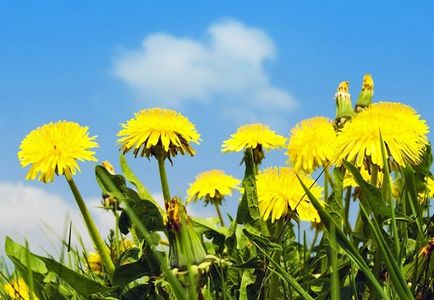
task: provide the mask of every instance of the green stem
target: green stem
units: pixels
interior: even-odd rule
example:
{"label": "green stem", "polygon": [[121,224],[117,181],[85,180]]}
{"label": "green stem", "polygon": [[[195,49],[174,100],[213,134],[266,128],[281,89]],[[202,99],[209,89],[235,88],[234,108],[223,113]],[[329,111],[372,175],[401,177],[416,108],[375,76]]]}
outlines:
{"label": "green stem", "polygon": [[220,208],[218,203],[214,203],[214,205],[216,209],[217,214],[219,218],[221,225],[221,226],[225,226],[224,223],[224,221],[221,213]]}
{"label": "green stem", "polygon": [[[345,218],[344,223],[346,230],[346,231],[350,237],[350,238],[352,237],[350,233],[351,231],[351,227],[350,223],[349,218],[350,202],[351,198],[352,187],[350,185],[347,189],[345,196],[345,204],[344,209],[345,213],[344,218]],[[359,216],[358,219],[356,220],[359,220]]]}
{"label": "green stem", "polygon": [[120,245],[121,241],[119,229],[119,220],[120,218],[118,213],[117,212],[117,202],[115,202],[115,206],[113,210],[113,213],[115,217],[115,226],[116,224],[115,231],[115,243],[116,247],[115,248],[115,252],[116,260],[118,260],[120,256]]}
{"label": "green stem", "polygon": [[327,176],[328,181],[331,186],[334,186],[334,182],[333,178],[330,173],[329,170],[329,168],[327,167],[325,167],[324,171],[326,178]]}
{"label": "green stem", "polygon": [[[270,282],[269,299],[279,299],[281,295],[280,296],[279,281],[279,277],[274,271],[271,275]],[[282,230],[284,225],[284,218],[280,218],[276,223],[276,226],[274,234],[274,236],[276,240],[277,241]],[[280,253],[279,251],[275,251],[271,259],[277,263],[281,262],[280,261]]]}
{"label": "green stem", "polygon": [[316,227],[315,229],[314,236],[312,240],[311,244],[309,248],[309,252],[308,250],[309,255],[308,256],[313,252],[313,248],[315,245],[317,241],[319,234],[319,229]]}
{"label": "green stem", "polygon": [[100,253],[108,274],[111,276],[114,271],[114,265],[110,257],[109,251],[96,226],[76,185],[72,178],[71,179],[67,179],[67,181],[73,194],[85,222],[86,226],[98,252]]}
{"label": "green stem", "polygon": [[255,163],[254,166],[255,167],[254,171],[255,175],[259,175],[258,174],[260,167],[260,163]]}
{"label": "green stem", "polygon": [[330,260],[329,265],[329,269],[331,273],[331,278],[330,282],[331,286],[331,299],[334,300],[340,299],[340,281],[339,277],[337,251],[334,249],[337,249],[336,242],[336,228],[335,226],[332,222],[329,234],[330,242],[331,246],[329,249]]}
{"label": "green stem", "polygon": [[164,157],[162,156],[160,156],[156,159],[158,160],[158,164],[162,189],[164,201],[166,202],[170,201],[171,197],[170,196],[170,192],[167,178],[164,161]]}

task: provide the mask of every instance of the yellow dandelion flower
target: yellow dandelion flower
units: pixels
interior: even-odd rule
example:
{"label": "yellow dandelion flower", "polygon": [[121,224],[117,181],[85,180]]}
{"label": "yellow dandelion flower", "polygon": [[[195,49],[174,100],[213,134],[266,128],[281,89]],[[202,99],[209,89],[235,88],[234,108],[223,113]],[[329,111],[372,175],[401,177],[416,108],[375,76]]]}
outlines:
{"label": "yellow dandelion flower", "polygon": [[304,120],[299,123],[291,130],[290,137],[286,154],[289,156],[289,161],[296,170],[301,170],[305,172],[310,173],[320,166],[326,166],[333,157],[335,153],[335,147],[336,135],[332,121],[324,117],[316,117]]}
{"label": "yellow dandelion flower", "polygon": [[232,134],[229,139],[224,141],[222,147],[222,152],[238,152],[250,147],[252,148],[256,163],[260,163],[264,157],[263,149],[264,150],[283,148],[286,142],[286,138],[278,134],[265,125],[258,123],[248,124],[242,126],[237,129],[236,133]]}
{"label": "yellow dandelion flower", "polygon": [[[18,278],[9,282],[4,285],[4,290],[7,296],[8,295],[11,299],[22,300],[29,300],[30,298],[30,292],[29,288],[26,283],[22,278]],[[38,300],[38,298],[34,295],[33,294],[33,299]]]}
{"label": "yellow dandelion flower", "polygon": [[425,120],[422,120],[415,110],[409,106],[400,103],[386,102],[381,102],[372,105],[356,115],[350,123],[346,125],[338,136],[337,141],[337,148],[340,155],[340,160],[344,159],[354,163],[357,167],[362,167],[366,162],[371,163],[383,168],[383,161],[380,140],[380,132],[385,143],[388,157],[390,161],[395,163],[400,166],[404,166],[410,164],[414,165],[419,163],[425,148],[428,144],[427,134],[429,130]]}
{"label": "yellow dandelion flower", "polygon": [[[316,210],[305,195],[304,190],[297,177],[295,170],[287,167],[272,167],[259,172],[256,178],[259,208],[260,214],[264,220],[271,218],[272,222],[288,215],[292,210],[296,209],[300,219],[304,221],[320,222],[320,218]],[[313,195],[318,199],[322,197],[322,190],[324,189],[315,183],[310,189]],[[310,187],[315,181],[308,175],[300,172],[299,176],[306,186]]]}
{"label": "yellow dandelion flower", "polygon": [[238,152],[243,150],[249,147],[256,148],[260,146],[266,150],[281,148],[285,146],[286,138],[282,136],[277,134],[267,126],[259,123],[251,124],[244,125],[239,128],[236,133],[232,134],[230,138],[223,143],[222,150],[224,152]]}
{"label": "yellow dandelion flower", "polygon": [[31,166],[27,174],[26,179],[34,179],[39,175],[39,179],[45,183],[53,181],[55,174],[60,175],[64,174],[69,180],[80,169],[77,160],[83,161],[86,160],[97,161],[94,156],[95,152],[88,150],[99,146],[95,141],[96,136],[88,137],[88,127],[83,127],[74,122],[64,121],[57,121],[59,122],[46,124],[32,131],[22,140],[18,154],[19,161],[22,167]]}
{"label": "yellow dandelion flower", "polygon": [[434,199],[434,181],[431,177],[427,177],[425,178],[426,186],[426,194],[428,198]]}
{"label": "yellow dandelion flower", "polygon": [[196,130],[195,125],[190,122],[187,118],[178,112],[169,109],[155,108],[151,108],[142,110],[135,114],[134,118],[130,119],[125,124],[121,124],[122,128],[117,135],[119,137],[118,142],[121,146],[123,153],[129,152],[132,148],[135,156],[139,155],[148,157],[155,156],[173,157],[180,153],[182,154],[187,153],[192,156],[196,153],[189,143],[192,142],[199,144],[200,136]]}
{"label": "yellow dandelion flower", "polygon": [[134,242],[130,239],[124,239],[120,242],[119,247],[119,249],[121,253],[122,253],[131,248],[135,247],[135,246]]}
{"label": "yellow dandelion flower", "polygon": [[92,271],[94,273],[98,275],[99,274],[101,274],[102,270],[102,266],[103,264],[101,255],[97,252],[90,252],[87,258],[87,260],[89,267]]}
{"label": "yellow dandelion flower", "polygon": [[187,202],[194,201],[198,199],[202,199],[207,204],[210,202],[220,204],[224,197],[232,195],[232,190],[237,188],[240,185],[241,181],[231,176],[224,173],[224,171],[215,169],[209,171],[203,172],[198,175],[193,183],[191,183],[189,188],[187,192]]}

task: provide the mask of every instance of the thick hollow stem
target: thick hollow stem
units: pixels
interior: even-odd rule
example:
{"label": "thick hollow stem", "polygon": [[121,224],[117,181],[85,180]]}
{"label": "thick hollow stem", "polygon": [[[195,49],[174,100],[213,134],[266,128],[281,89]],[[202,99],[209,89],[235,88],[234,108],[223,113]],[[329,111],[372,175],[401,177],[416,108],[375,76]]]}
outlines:
{"label": "thick hollow stem", "polygon": [[158,164],[162,189],[164,201],[166,202],[170,201],[171,197],[170,196],[170,192],[167,178],[164,161],[164,157],[162,156],[160,156],[156,159],[158,160]]}
{"label": "thick hollow stem", "polygon": [[95,224],[75,183],[72,178],[71,179],[67,179],[67,181],[73,194],[85,222],[87,228],[96,248],[100,254],[106,268],[107,273],[111,276],[114,271],[114,265],[110,257],[109,251],[98,230]]}
{"label": "thick hollow stem", "polygon": [[216,209],[217,214],[219,218],[221,226],[224,226],[224,221],[221,213],[220,208],[218,203],[214,203],[214,205]]}

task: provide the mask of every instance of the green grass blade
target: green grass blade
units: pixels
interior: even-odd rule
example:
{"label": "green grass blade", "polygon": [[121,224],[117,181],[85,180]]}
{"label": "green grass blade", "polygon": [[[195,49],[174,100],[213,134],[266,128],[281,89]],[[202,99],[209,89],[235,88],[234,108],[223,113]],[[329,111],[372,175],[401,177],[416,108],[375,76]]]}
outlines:
{"label": "green grass blade", "polygon": [[361,203],[361,208],[367,219],[368,224],[371,230],[374,235],[375,240],[381,253],[388,270],[390,274],[390,279],[398,294],[401,298],[399,299],[413,299],[411,292],[408,287],[403,274],[402,270],[397,263],[394,258],[383,236],[379,225],[375,217],[371,218],[370,217],[363,203]]}
{"label": "green grass blade", "polygon": [[418,199],[418,195],[414,171],[409,165],[402,171],[404,176],[405,182],[405,192],[404,199],[407,198],[409,203],[412,210],[413,218],[415,219],[418,231],[418,240],[420,243],[424,243],[426,237],[423,228],[422,224],[424,223],[422,217],[422,210],[419,203]]}
{"label": "green grass blade", "polygon": [[288,273],[284,268],[280,266],[280,264],[273,260],[255,241],[252,241],[256,246],[263,254],[273,265],[275,269],[270,268],[270,270],[286,281],[304,298],[302,299],[308,299],[312,300],[315,298],[312,298],[306,290],[297,282],[295,278]]}
{"label": "green grass blade", "polygon": [[300,178],[297,176],[309,199],[317,210],[322,222],[327,230],[330,232],[331,226],[334,226],[336,231],[336,242],[340,245],[342,249],[348,256],[360,269],[365,275],[371,284],[372,288],[375,289],[379,296],[383,299],[391,299],[384,291],[382,286],[377,279],[355,247],[346,237],[343,231],[341,230],[332,217],[324,208],[310,191],[309,189]]}
{"label": "green grass blade", "polygon": [[125,157],[123,154],[120,154],[120,164],[124,177],[135,186],[136,186],[138,194],[142,199],[146,199],[154,202],[154,204],[158,205],[157,203],[148,190],[134,173],[129,166]]}
{"label": "green grass blade", "polygon": [[[366,182],[361,176],[357,168],[347,162],[344,162],[345,167],[350,171],[362,190],[362,197],[360,203],[360,208],[362,212],[366,217],[370,229],[374,235],[375,241],[378,247],[390,274],[390,278],[394,287],[402,299],[414,299],[406,283],[402,269],[395,259],[383,235],[381,227],[378,222],[376,214],[380,214],[376,206],[381,205],[385,205],[380,191],[375,187]],[[372,218],[370,214],[374,214]]]}
{"label": "green grass blade", "polygon": [[381,149],[384,167],[383,174],[384,172],[383,183],[383,196],[386,202],[388,202],[390,206],[391,216],[391,224],[393,236],[395,247],[395,251],[398,258],[399,265],[402,271],[401,261],[400,240],[399,242],[398,227],[396,221],[395,208],[393,199],[392,195],[390,175],[389,173],[388,158],[387,160],[385,145],[380,131],[380,137]]}

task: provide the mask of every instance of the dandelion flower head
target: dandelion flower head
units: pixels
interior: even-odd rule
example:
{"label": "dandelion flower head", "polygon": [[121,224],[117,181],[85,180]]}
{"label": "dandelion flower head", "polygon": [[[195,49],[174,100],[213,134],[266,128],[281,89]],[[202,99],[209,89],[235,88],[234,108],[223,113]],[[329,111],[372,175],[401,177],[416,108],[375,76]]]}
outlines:
{"label": "dandelion flower head", "polygon": [[320,166],[325,166],[332,160],[335,153],[336,134],[333,125],[332,121],[324,117],[319,116],[304,120],[299,123],[291,130],[290,137],[286,154],[289,156],[289,161],[296,170],[301,170],[305,172],[310,173]]}
{"label": "dandelion flower head", "polygon": [[102,270],[102,266],[103,264],[101,255],[97,252],[90,252],[87,258],[87,260],[89,267],[92,271],[94,273],[98,275],[99,274],[101,274]]}
{"label": "dandelion flower head", "polygon": [[133,149],[134,155],[146,156],[146,157],[163,155],[165,157],[174,157],[179,153],[183,154],[187,153],[192,156],[196,153],[189,143],[193,142],[198,144],[200,140],[200,136],[195,127],[196,126],[180,113],[173,110],[160,108],[151,108],[142,110],[136,113],[134,117],[126,122],[125,124],[121,124],[122,128],[117,134],[119,137],[118,142],[121,146],[121,150],[125,153]]}
{"label": "dandelion flower head", "polygon": [[422,120],[414,109],[404,104],[391,102],[381,102],[373,104],[355,116],[351,122],[346,125],[338,136],[337,141],[337,148],[340,153],[340,161],[344,159],[354,163],[356,166],[361,167],[368,161],[378,166],[382,169],[384,165],[383,160],[380,141],[380,132],[386,147],[388,158],[399,166],[412,165],[418,164],[428,143],[427,133],[430,132],[425,120]]}
{"label": "dandelion flower head", "polygon": [[[289,215],[291,211],[296,210],[300,219],[304,221],[319,222],[320,218],[317,211],[305,195],[305,192],[297,177],[295,170],[287,167],[271,167],[260,171],[256,178],[259,207],[260,215],[264,220],[271,219],[271,223],[281,218]],[[314,184],[314,180],[308,174],[300,173],[299,176],[305,185],[309,187],[313,195],[318,199],[322,198],[322,192],[323,188],[316,184]]]}
{"label": "dandelion flower head", "polygon": [[267,126],[263,124],[257,123],[252,124],[247,124],[242,126],[237,129],[236,133],[232,134],[229,139],[223,142],[222,149],[223,152],[238,152],[250,147],[254,148],[261,147],[266,150],[279,148],[283,148],[286,142],[286,138],[276,133]]}
{"label": "dandelion flower head", "polygon": [[[8,295],[11,299],[22,300],[29,300],[30,298],[30,292],[29,288],[26,283],[22,278],[18,278],[18,279],[11,280],[10,282],[5,284],[4,286],[4,290],[7,296]],[[34,295],[33,294],[33,299],[38,300],[38,298]]]}
{"label": "dandelion flower head", "polygon": [[219,204],[225,196],[229,196],[232,195],[232,191],[237,188],[241,182],[237,179],[232,176],[226,174],[221,170],[214,169],[209,171],[203,172],[198,175],[193,183],[191,183],[189,188],[187,192],[187,202],[194,201],[200,199],[204,200],[207,205],[210,202]]}
{"label": "dandelion flower head", "polygon": [[22,167],[31,166],[27,174],[26,179],[35,179],[39,174],[39,179],[45,183],[53,181],[55,175],[65,175],[69,180],[80,169],[77,160],[84,161],[86,160],[95,161],[94,152],[89,149],[99,147],[95,140],[96,136],[88,137],[88,127],[83,127],[74,122],[64,121],[57,121],[59,122],[46,124],[32,131],[22,140],[18,154],[19,161]]}
{"label": "dandelion flower head", "polygon": [[434,199],[434,180],[430,177],[429,176],[425,178],[426,182],[426,194],[428,198]]}

